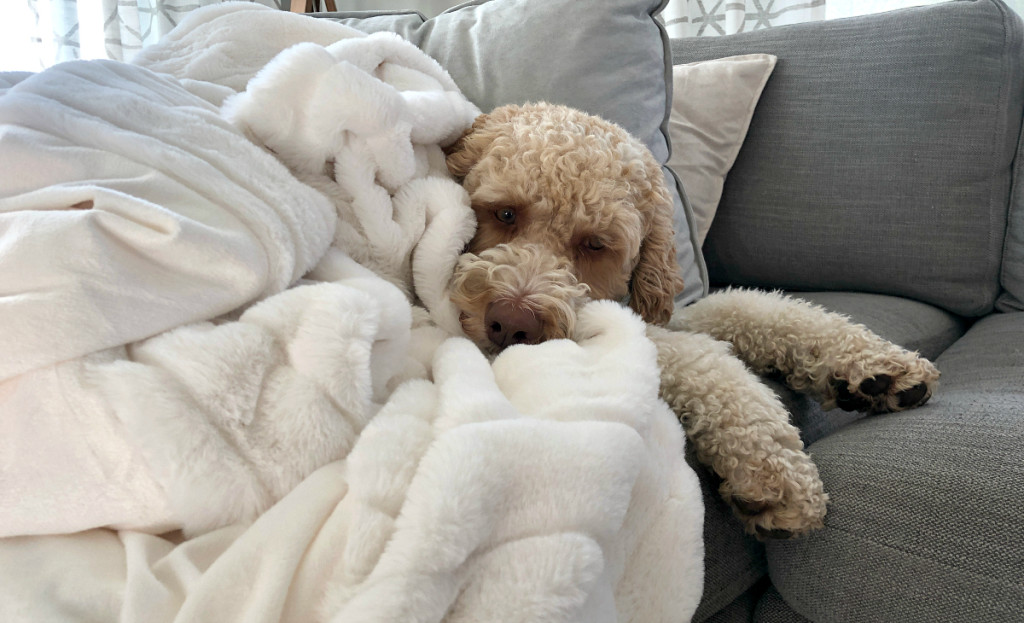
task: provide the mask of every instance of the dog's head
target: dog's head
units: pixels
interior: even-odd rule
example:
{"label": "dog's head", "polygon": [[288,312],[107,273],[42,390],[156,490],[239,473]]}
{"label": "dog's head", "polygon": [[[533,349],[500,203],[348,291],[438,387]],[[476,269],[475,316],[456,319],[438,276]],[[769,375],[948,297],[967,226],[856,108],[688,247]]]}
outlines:
{"label": "dog's head", "polygon": [[671,317],[674,297],[683,286],[675,260],[672,224],[673,205],[659,164],[645,146],[616,124],[568,107],[546,104],[501,107],[477,118],[471,129],[446,151],[448,168],[469,193],[479,226],[455,272],[452,299],[459,309],[464,331],[482,347],[494,351],[514,343],[532,343],[572,335],[576,307],[588,298],[622,300],[628,296],[630,306],[648,322],[663,324]]}

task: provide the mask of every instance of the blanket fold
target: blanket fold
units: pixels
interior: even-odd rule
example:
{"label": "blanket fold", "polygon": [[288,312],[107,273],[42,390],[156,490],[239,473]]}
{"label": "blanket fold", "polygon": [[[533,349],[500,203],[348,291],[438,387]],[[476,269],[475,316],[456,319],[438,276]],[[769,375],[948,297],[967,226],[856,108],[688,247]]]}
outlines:
{"label": "blanket fold", "polygon": [[31,370],[144,338],[192,321],[211,318],[284,289],[314,265],[329,245],[336,221],[333,207],[320,194],[294,180],[280,163],[251,144],[212,107],[170,80],[139,67],[111,62],[68,62],[19,82],[0,96],[0,170],[5,171],[0,193],[0,310],[5,326],[0,335],[0,380]]}
{"label": "blanket fold", "polygon": [[[115,597],[106,591],[122,584],[131,589],[116,597],[130,620],[231,621],[675,621],[691,612],[700,596],[702,506],[691,504],[700,491],[694,474],[682,463],[682,431],[648,382],[657,359],[640,320],[620,306],[606,302],[589,305],[580,319],[593,336],[579,343],[563,341],[510,349],[491,366],[469,341],[455,337],[444,342],[434,354],[434,381],[418,380],[403,384],[368,423],[344,461],[330,463],[312,474],[247,528],[244,524],[213,530],[177,545],[155,536],[122,531],[120,540],[105,539],[101,531],[85,532],[74,542],[89,551],[90,563],[111,573],[98,585],[65,569],[74,547],[49,556],[52,537],[21,537],[0,543],[0,587],[24,586],[25,579],[14,574],[19,562],[33,558],[32,577],[59,577],[68,589],[62,604],[80,611],[99,612]],[[0,616],[18,611],[41,615],[55,606],[51,600],[0,599]],[[535,389],[504,395],[501,388],[525,384]],[[551,370],[570,371],[562,383],[550,382]],[[588,407],[604,404],[596,419]]]}
{"label": "blanket fold", "polygon": [[[343,39],[327,47],[305,42],[288,48],[266,65],[248,84],[245,91],[225,100],[222,112],[254,141],[276,155],[299,179],[323,192],[337,208],[339,220],[333,245],[424,304],[437,324],[455,335],[461,331],[448,295],[448,280],[458,256],[476,229],[466,192],[450,179],[440,147],[450,144],[470,126],[480,111],[463,97],[445,70],[413,45],[390,32]],[[286,114],[279,114],[282,93],[292,98]]]}

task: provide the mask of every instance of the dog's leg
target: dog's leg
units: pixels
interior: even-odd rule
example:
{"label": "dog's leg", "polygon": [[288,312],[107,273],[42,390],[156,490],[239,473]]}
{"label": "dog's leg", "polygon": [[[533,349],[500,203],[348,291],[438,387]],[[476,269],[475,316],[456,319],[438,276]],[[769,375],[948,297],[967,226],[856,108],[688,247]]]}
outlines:
{"label": "dog's leg", "polygon": [[731,352],[728,344],[700,334],[670,331],[649,325],[647,334],[657,346],[661,377],[661,395],[679,417],[700,461],[709,466],[721,477],[720,494],[729,502],[749,533],[765,538],[785,538],[822,526],[827,500],[816,467],[804,451],[798,430],[788,422],[788,413],[775,394],[754,375]]}
{"label": "dog's leg", "polygon": [[703,333],[732,344],[735,354],[759,374],[780,374],[789,387],[808,394],[820,401],[825,409],[833,407],[876,413],[900,411],[926,403],[937,385],[939,372],[929,361],[888,341],[841,315],[792,297],[763,291],[730,289],[710,296],[679,311],[668,326]]}

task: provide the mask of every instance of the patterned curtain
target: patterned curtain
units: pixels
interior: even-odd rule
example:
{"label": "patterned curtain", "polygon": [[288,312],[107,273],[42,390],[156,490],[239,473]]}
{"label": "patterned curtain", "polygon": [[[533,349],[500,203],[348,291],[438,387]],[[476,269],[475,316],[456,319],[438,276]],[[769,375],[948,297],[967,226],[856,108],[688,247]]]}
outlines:
{"label": "patterned curtain", "polygon": [[738,33],[781,25],[826,19],[826,0],[670,0],[662,15],[670,37],[715,36]]}
{"label": "patterned curtain", "polygon": [[27,60],[23,68],[36,71],[56,63],[80,58],[79,22],[77,4],[77,0],[27,0],[28,13],[16,17],[24,17],[32,23],[20,24],[28,29],[22,32],[27,39],[20,51],[31,52],[32,60]]}
{"label": "patterned curtain", "polygon": [[[81,58],[104,57],[128,62],[144,45],[153,43],[170,30],[190,11],[209,4],[214,4],[225,0],[21,0],[28,8],[26,20],[28,29],[20,33],[24,38],[23,44],[15,48],[19,54],[31,55],[32,59],[22,61],[20,69],[39,70],[59,62]],[[248,0],[279,9],[287,9],[289,0]],[[87,39],[91,39],[96,44],[88,49]],[[18,2],[18,0],[0,0],[4,2]],[[20,13],[11,13],[18,18]]]}

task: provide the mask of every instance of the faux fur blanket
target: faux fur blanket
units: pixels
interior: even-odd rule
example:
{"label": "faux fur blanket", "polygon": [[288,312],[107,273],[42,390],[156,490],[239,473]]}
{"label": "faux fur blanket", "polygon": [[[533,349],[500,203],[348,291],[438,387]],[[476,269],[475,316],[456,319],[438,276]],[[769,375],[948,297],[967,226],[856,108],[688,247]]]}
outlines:
{"label": "faux fur blanket", "polygon": [[659,398],[655,352],[638,317],[613,303],[593,303],[581,313],[581,339],[512,348],[490,363],[463,337],[446,294],[447,276],[474,226],[463,190],[446,175],[440,146],[455,139],[478,113],[434,60],[392,34],[365,35],[338,24],[252,6],[227,4],[198,10],[134,65],[95,61],[64,64],[32,76],[0,74],[0,350],[0,576],[0,620],[377,621],[678,621],[690,617],[702,592],[702,507],[696,478],[683,460],[683,433]]}

